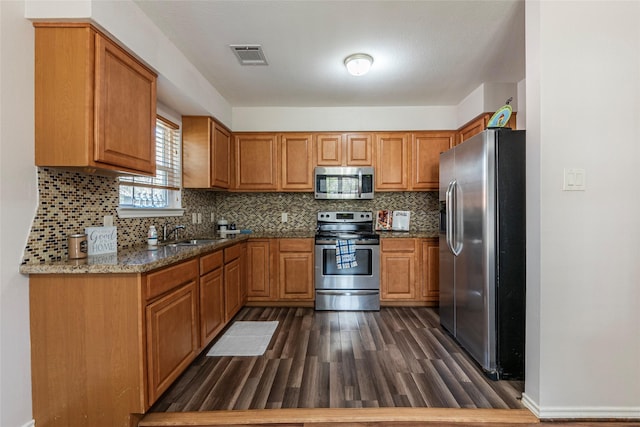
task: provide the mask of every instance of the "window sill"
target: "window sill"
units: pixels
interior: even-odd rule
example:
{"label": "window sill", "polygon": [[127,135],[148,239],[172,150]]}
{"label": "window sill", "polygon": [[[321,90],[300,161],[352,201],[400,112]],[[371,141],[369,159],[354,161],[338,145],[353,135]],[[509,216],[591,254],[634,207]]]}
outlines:
{"label": "window sill", "polygon": [[117,208],[118,218],[136,218],[159,217],[172,217],[183,216],[185,209],[181,208]]}

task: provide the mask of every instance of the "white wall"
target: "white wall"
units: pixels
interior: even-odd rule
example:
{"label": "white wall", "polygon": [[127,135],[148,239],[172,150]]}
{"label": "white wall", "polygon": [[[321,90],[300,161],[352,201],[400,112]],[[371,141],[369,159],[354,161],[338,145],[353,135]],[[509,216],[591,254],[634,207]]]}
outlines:
{"label": "white wall", "polygon": [[0,425],[4,427],[26,426],[32,419],[31,399],[28,280],[18,272],[37,201],[36,169],[34,165],[34,89],[33,65],[34,61],[33,32],[31,24],[24,19],[24,3],[20,1],[0,1],[0,196],[0,399]]}
{"label": "white wall", "polygon": [[282,107],[232,107],[233,131],[344,131],[447,130],[457,129],[482,113],[494,111],[503,106],[508,98],[513,97],[512,108],[518,112],[518,83],[486,83],[481,85],[456,106],[378,107],[310,108]]}
{"label": "white wall", "polygon": [[[527,54],[528,208],[528,262],[527,373],[525,402],[542,417],[640,417],[640,258],[637,241],[640,236],[640,194],[637,183],[637,166],[640,154],[640,1],[602,1],[556,2],[526,2]],[[587,176],[585,192],[562,192],[563,168],[585,168]]]}
{"label": "white wall", "polygon": [[367,131],[379,130],[383,131],[404,130],[456,129],[456,107],[451,106],[433,107],[355,107],[333,108],[257,107],[233,107],[233,131]]}

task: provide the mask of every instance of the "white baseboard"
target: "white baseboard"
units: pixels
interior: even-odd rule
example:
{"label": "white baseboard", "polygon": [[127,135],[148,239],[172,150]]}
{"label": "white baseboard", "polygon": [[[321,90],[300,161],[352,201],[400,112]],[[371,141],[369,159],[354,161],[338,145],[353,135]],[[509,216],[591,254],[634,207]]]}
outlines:
{"label": "white baseboard", "polygon": [[549,419],[569,419],[573,420],[586,419],[612,419],[624,421],[627,420],[640,420],[640,407],[551,407],[549,408],[541,407],[535,402],[525,393],[522,394],[522,404],[533,413],[538,418],[542,420]]}
{"label": "white baseboard", "polygon": [[35,427],[35,420],[32,420],[22,425],[21,427]]}
{"label": "white baseboard", "polygon": [[522,393],[521,403],[528,409],[538,418],[540,418],[540,411],[538,405],[537,407],[537,403],[530,399],[530,398],[526,393]]}

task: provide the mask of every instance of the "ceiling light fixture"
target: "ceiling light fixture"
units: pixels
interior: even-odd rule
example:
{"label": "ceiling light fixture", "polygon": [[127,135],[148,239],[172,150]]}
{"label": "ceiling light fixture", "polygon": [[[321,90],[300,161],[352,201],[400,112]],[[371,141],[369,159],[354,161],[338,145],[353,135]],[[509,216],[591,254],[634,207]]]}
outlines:
{"label": "ceiling light fixture", "polygon": [[368,72],[373,62],[372,56],[362,53],[356,53],[358,54],[353,54],[344,59],[344,63],[349,73],[354,76],[362,76]]}

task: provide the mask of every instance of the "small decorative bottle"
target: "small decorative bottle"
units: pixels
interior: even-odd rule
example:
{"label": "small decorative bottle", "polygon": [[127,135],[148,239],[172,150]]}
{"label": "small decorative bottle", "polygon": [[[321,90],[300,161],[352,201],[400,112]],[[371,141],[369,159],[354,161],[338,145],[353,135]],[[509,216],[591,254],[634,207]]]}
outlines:
{"label": "small decorative bottle", "polygon": [[148,248],[152,250],[156,250],[158,245],[158,235],[155,226],[151,225],[149,228],[148,233],[148,238],[147,242],[148,244]]}

